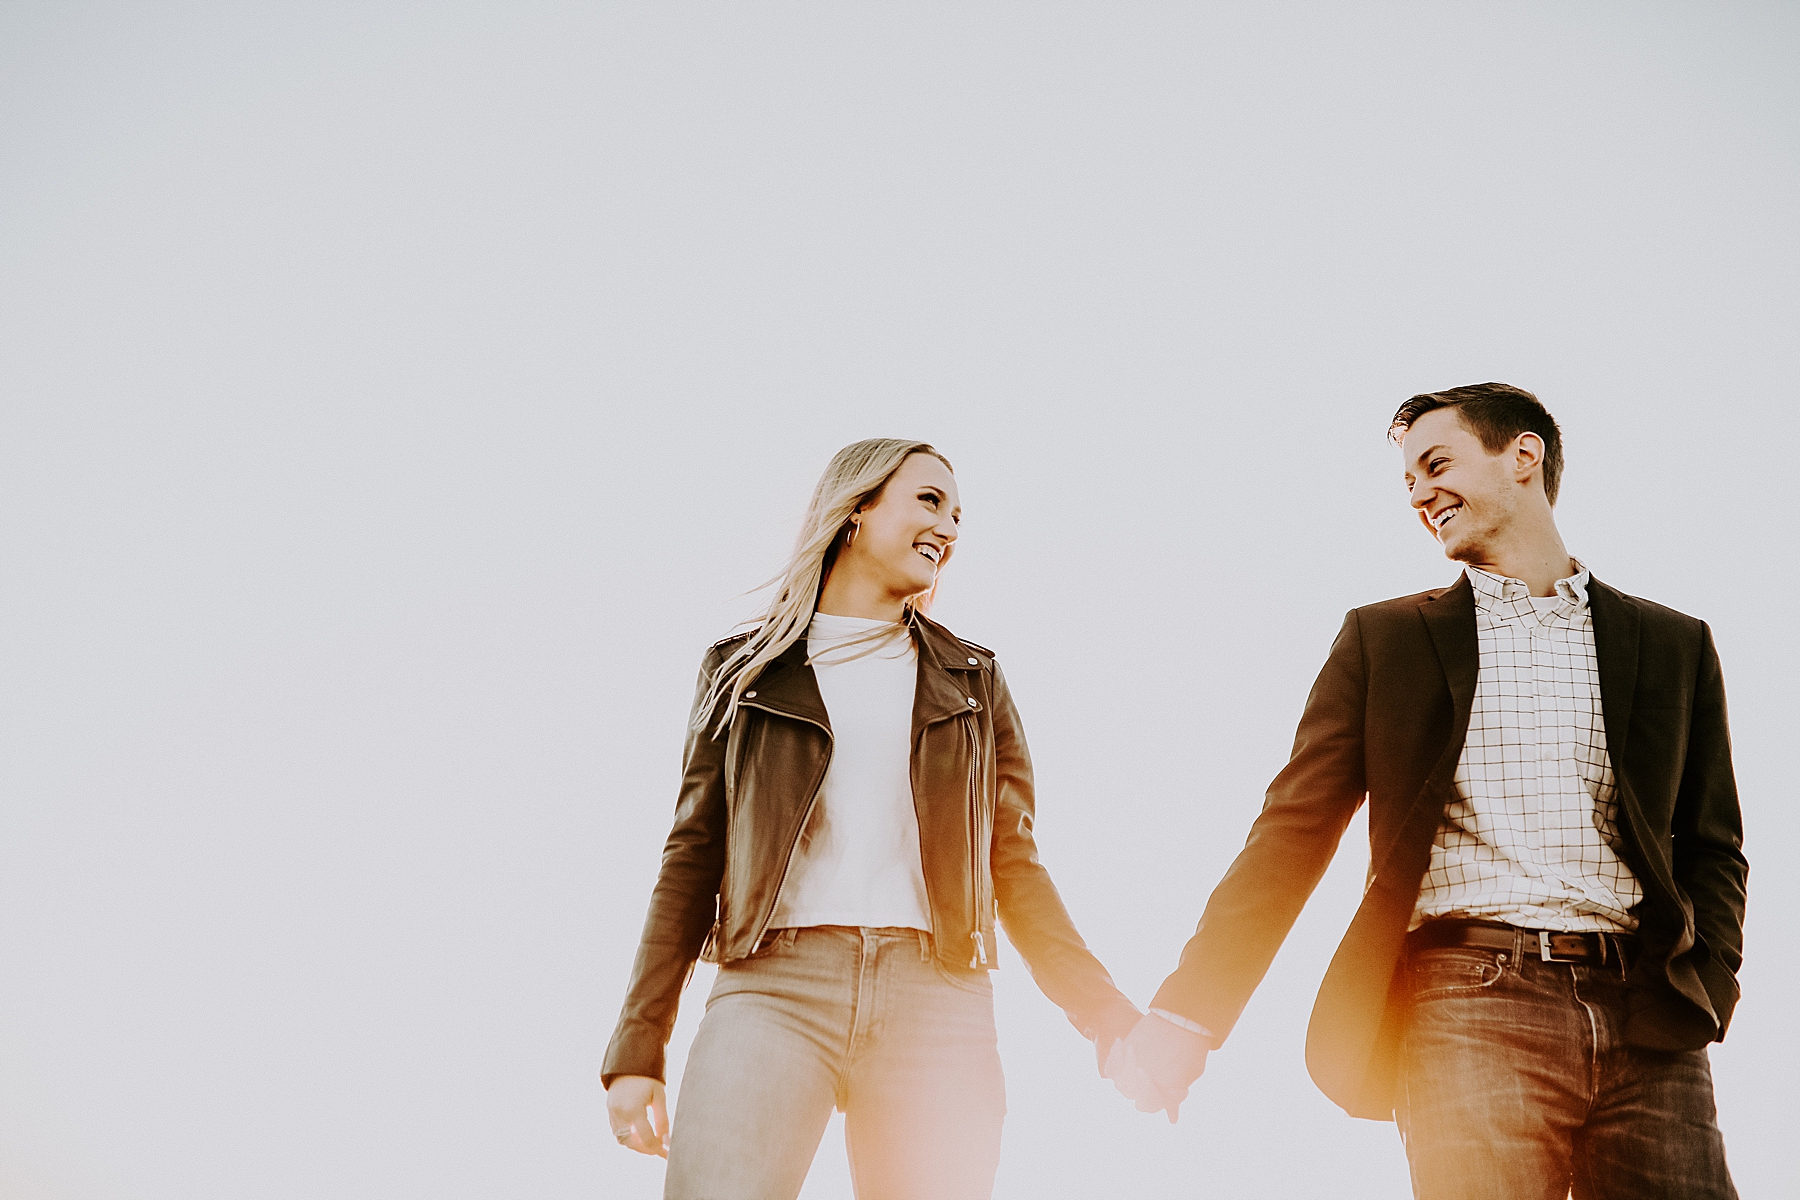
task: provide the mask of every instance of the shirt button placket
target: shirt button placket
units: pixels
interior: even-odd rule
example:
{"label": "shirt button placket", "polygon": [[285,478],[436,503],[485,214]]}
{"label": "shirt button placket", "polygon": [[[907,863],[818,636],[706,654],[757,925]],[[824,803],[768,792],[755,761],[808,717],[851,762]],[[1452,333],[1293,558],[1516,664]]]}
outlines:
{"label": "shirt button placket", "polygon": [[1547,744],[1543,701],[1548,689],[1548,675],[1552,668],[1548,658],[1548,644],[1544,629],[1533,610],[1528,616],[1527,639],[1530,666],[1525,688],[1528,719],[1522,732],[1532,752],[1529,756],[1526,784],[1528,801],[1524,806],[1523,825],[1526,846],[1534,852],[1541,847],[1543,824],[1540,803],[1544,786],[1544,769],[1541,764],[1545,761]]}

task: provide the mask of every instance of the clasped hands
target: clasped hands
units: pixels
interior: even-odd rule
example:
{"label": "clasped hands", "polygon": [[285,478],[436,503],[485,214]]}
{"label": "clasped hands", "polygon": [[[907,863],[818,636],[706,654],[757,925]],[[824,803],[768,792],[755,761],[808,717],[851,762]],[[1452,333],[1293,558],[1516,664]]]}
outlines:
{"label": "clasped hands", "polygon": [[1101,1074],[1142,1112],[1165,1111],[1171,1124],[1177,1122],[1180,1103],[1186,1099],[1191,1084],[1203,1074],[1210,1045],[1207,1039],[1153,1013],[1141,1018],[1126,1037],[1114,1040],[1100,1064]]}
{"label": "clasped hands", "polygon": [[[1139,1019],[1126,1037],[1112,1039],[1110,1046],[1095,1045],[1101,1073],[1142,1112],[1165,1111],[1171,1124],[1178,1120],[1179,1106],[1187,1097],[1191,1084],[1203,1074],[1210,1045],[1207,1039],[1152,1013]],[[620,1144],[641,1153],[666,1157],[669,1127],[663,1083],[653,1078],[626,1075],[615,1078],[607,1091],[607,1104],[613,1135]]]}

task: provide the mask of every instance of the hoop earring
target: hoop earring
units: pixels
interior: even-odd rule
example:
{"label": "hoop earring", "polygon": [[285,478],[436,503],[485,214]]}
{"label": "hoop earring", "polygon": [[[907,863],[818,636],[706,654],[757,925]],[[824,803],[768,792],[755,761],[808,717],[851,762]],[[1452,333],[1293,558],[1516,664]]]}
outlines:
{"label": "hoop earring", "polygon": [[850,528],[845,537],[845,543],[846,547],[852,546],[860,529],[860,523],[853,520],[850,524]]}

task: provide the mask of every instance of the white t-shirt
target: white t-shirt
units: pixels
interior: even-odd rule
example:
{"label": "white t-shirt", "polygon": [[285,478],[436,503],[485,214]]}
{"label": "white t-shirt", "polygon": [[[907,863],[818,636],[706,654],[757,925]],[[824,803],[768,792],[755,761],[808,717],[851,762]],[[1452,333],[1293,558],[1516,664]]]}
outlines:
{"label": "white t-shirt", "polygon": [[770,928],[828,925],[930,929],[929,909],[921,861],[918,823],[911,790],[910,741],[918,662],[912,638],[903,631],[870,654],[866,643],[844,644],[892,622],[815,613],[809,628],[807,646],[833,733],[832,758],[778,897]]}

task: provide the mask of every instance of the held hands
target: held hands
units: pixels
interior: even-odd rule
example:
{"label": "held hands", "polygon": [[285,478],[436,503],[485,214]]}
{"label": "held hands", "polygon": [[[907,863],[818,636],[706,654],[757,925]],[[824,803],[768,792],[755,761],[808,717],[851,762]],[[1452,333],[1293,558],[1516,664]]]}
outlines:
{"label": "held hands", "polygon": [[640,1153],[666,1158],[669,1128],[664,1083],[644,1076],[621,1075],[615,1077],[606,1092],[608,1117],[612,1134],[619,1144]]}
{"label": "held hands", "polygon": [[1102,1075],[1114,1082],[1117,1089],[1142,1112],[1166,1111],[1171,1125],[1178,1120],[1179,1105],[1187,1096],[1191,1084],[1203,1074],[1210,1045],[1204,1038],[1154,1014],[1143,1017],[1126,1037],[1114,1043],[1102,1067]]}

